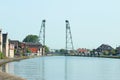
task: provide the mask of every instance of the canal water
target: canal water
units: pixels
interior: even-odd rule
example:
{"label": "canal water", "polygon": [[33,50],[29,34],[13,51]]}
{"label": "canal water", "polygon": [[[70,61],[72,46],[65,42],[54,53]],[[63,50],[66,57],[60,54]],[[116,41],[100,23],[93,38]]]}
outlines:
{"label": "canal water", "polygon": [[50,57],[44,57],[29,59],[23,60],[16,62],[7,63],[6,65],[2,66],[2,70],[6,72],[20,76],[27,79],[28,80],[120,80],[120,59],[101,58],[88,57],[84,57],[64,56],[52,56]]}

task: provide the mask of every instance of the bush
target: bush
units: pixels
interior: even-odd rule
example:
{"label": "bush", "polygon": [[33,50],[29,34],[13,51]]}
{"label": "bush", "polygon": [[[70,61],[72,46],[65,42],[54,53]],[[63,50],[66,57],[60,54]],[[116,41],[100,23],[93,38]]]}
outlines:
{"label": "bush", "polygon": [[0,59],[3,59],[4,57],[4,55],[1,51],[0,53]]}
{"label": "bush", "polygon": [[102,54],[106,55],[110,55],[109,51],[106,50],[102,52],[104,53]]}

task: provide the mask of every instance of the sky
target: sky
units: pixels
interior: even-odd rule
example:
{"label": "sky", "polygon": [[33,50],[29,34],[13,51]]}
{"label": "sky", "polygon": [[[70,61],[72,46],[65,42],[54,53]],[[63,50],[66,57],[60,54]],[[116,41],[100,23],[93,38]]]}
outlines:
{"label": "sky", "polygon": [[9,39],[22,41],[27,35],[32,34],[38,35],[39,33],[42,21],[44,18],[46,21],[46,44],[49,48],[54,49],[66,48],[65,47],[65,20],[69,20],[70,25],[75,49],[80,48],[85,48],[92,49],[96,48],[102,44],[108,44],[115,48],[115,47],[120,45],[120,4],[120,0],[0,0],[0,29],[1,27],[4,33],[8,32]]}

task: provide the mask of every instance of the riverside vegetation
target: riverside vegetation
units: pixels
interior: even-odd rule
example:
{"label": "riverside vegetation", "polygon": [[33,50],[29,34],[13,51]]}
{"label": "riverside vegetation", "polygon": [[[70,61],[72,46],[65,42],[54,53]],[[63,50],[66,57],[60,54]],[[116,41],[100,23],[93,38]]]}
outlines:
{"label": "riverside vegetation", "polygon": [[3,53],[1,51],[0,53],[0,59],[4,59],[5,57]]}

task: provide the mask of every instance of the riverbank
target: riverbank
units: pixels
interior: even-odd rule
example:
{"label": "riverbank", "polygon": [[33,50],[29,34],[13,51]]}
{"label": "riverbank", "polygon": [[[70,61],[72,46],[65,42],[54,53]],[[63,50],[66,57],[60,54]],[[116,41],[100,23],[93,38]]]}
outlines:
{"label": "riverbank", "polygon": [[[15,75],[10,75],[12,74],[6,73],[1,71],[0,74],[0,80],[26,80],[26,79],[19,77]],[[36,57],[34,56],[30,57],[22,57],[14,58],[4,59],[0,59],[0,66],[9,62],[17,61],[31,58],[32,58]]]}
{"label": "riverbank", "polygon": [[26,80],[26,79],[13,75],[3,72],[0,72],[0,80]]}
{"label": "riverbank", "polygon": [[120,59],[120,56],[99,56],[97,57],[104,58],[109,58]]}
{"label": "riverbank", "polygon": [[87,57],[91,57],[95,58],[93,57],[102,58],[111,58],[116,59],[120,59],[120,56],[110,56],[106,55],[96,56],[83,56],[77,55],[71,55],[74,56]]}
{"label": "riverbank", "polygon": [[20,57],[18,58],[12,58],[4,59],[0,59],[0,66],[6,63],[10,62],[17,61],[25,59],[28,59],[30,57]]}

